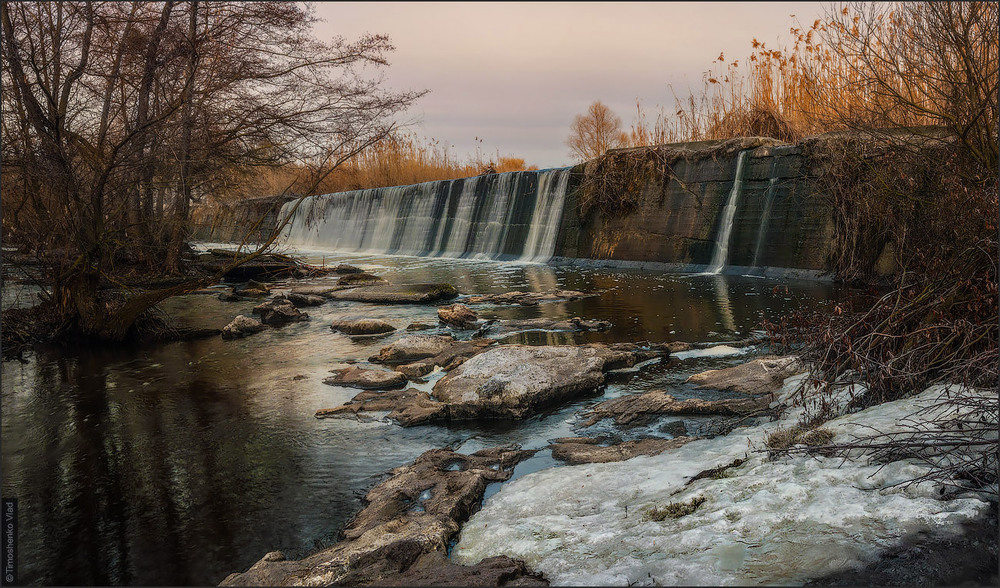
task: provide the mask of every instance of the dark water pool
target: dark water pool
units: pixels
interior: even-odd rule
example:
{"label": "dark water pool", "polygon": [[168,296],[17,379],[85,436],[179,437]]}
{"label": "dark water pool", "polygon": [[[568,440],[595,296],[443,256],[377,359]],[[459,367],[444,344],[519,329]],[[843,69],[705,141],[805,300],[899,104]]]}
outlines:
{"label": "dark water pool", "polygon": [[[383,306],[346,302],[331,302],[308,310],[313,320],[236,341],[213,339],[129,350],[80,349],[71,355],[43,349],[20,362],[2,364],[2,443],[3,495],[20,499],[20,574],[22,583],[53,585],[214,585],[234,571],[243,571],[268,551],[281,550],[294,559],[335,542],[338,531],[361,508],[361,496],[391,468],[407,463],[428,449],[448,446],[464,452],[510,442],[537,449],[556,437],[594,433],[577,426],[580,411],[603,398],[656,388],[668,388],[681,397],[691,395],[681,382],[691,373],[740,361],[738,356],[690,358],[613,375],[603,391],[522,423],[402,428],[382,421],[316,420],[313,412],[348,401],[356,391],[321,384],[333,364],[348,359],[364,361],[403,332],[372,342],[356,342],[327,328],[332,318],[377,317],[403,327],[414,321],[437,323],[435,306]],[[597,297],[533,307],[475,307],[483,317],[518,318],[602,318],[615,324],[610,332],[578,334],[536,333],[519,337],[523,342],[726,341],[749,335],[763,315],[774,317],[788,308],[826,304],[847,294],[830,285],[726,276],[685,276],[621,270],[594,270],[489,262],[311,253],[311,262],[354,263],[395,283],[447,281],[464,294],[500,293],[516,289],[538,291],[556,288],[601,292]],[[254,303],[227,303],[205,294],[170,299],[163,310],[192,325],[221,327],[238,314],[248,314]],[[518,468],[518,474],[558,464],[544,451]],[[620,432],[624,437],[656,432]]]}

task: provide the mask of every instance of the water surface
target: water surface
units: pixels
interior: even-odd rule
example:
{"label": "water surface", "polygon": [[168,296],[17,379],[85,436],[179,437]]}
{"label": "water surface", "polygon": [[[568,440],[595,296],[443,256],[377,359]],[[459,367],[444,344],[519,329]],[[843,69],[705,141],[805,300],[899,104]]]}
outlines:
{"label": "water surface", "polygon": [[[519,443],[526,448],[543,448],[552,438],[581,434],[616,434],[623,438],[665,435],[662,422],[631,431],[616,431],[603,424],[580,430],[579,412],[601,399],[662,387],[683,398],[694,393],[682,383],[688,374],[738,362],[739,357],[690,359],[613,374],[604,390],[523,422],[403,428],[377,420],[314,419],[314,411],[348,401],[357,391],[321,383],[334,365],[345,360],[365,361],[385,344],[406,334],[402,330],[381,340],[355,341],[328,328],[333,318],[380,318],[402,328],[411,322],[437,323],[435,306],[330,302],[307,310],[313,319],[232,342],[216,338],[126,350],[40,350],[21,361],[4,362],[2,377],[3,435],[3,495],[20,499],[20,572],[23,583],[46,584],[215,585],[232,572],[245,570],[268,551],[281,550],[294,559],[336,542],[338,532],[362,506],[361,496],[388,471],[435,447],[451,447],[466,453],[498,444]],[[525,343],[727,341],[748,335],[764,316],[774,318],[785,309],[826,304],[847,294],[830,285],[726,276],[682,276],[630,270],[586,269],[500,262],[303,252],[311,263],[352,263],[396,283],[449,281],[464,295],[526,290],[572,289],[600,293],[592,298],[527,307],[474,306],[484,318],[601,318],[615,324],[609,332],[573,334],[536,332],[513,338]],[[162,309],[187,325],[221,327],[238,314],[250,314],[254,302],[227,303],[200,293],[168,300]],[[517,475],[558,464],[544,451],[518,468]],[[331,283],[335,277],[297,281],[294,285]],[[421,386],[429,390],[439,373]]]}

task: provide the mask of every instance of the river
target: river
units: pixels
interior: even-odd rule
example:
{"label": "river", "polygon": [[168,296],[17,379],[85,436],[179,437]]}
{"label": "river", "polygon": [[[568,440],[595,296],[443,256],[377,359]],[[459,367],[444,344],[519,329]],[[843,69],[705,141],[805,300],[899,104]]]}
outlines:
{"label": "river", "polygon": [[[580,410],[602,399],[662,387],[682,399],[695,394],[683,381],[690,374],[742,361],[739,355],[690,354],[682,359],[615,374],[600,394],[575,401],[524,422],[402,428],[379,420],[315,419],[314,411],[344,403],[357,391],[321,383],[333,365],[350,359],[363,363],[384,345],[405,335],[404,326],[415,321],[437,324],[435,305],[384,305],[331,301],[306,310],[312,319],[232,342],[217,338],[128,349],[37,350],[20,361],[4,361],[2,376],[3,432],[3,496],[19,498],[21,583],[48,585],[214,585],[232,572],[244,570],[269,551],[281,550],[294,559],[334,543],[341,528],[361,507],[361,496],[390,469],[407,463],[429,448],[450,447],[465,452],[510,442],[537,449],[553,438],[594,432],[578,427]],[[690,275],[535,264],[304,251],[307,262],[351,263],[396,283],[449,282],[464,295],[566,289],[599,293],[595,297],[528,307],[474,306],[484,318],[596,318],[612,321],[611,331],[596,333],[524,333],[509,340],[533,344],[642,341],[724,342],[748,336],[765,316],[773,319],[789,309],[827,305],[850,294],[831,284],[722,275]],[[185,325],[221,327],[238,314],[249,314],[254,302],[221,302],[215,295],[195,294],[168,300],[161,309]],[[328,329],[332,319],[361,317],[386,319],[401,330],[383,339],[357,341]],[[515,476],[561,464],[544,451],[519,466]],[[627,438],[668,434],[650,429],[603,432]],[[332,283],[337,276],[294,281],[294,286]],[[688,431],[696,431],[702,421],[684,418]],[[4,301],[21,299],[5,291]],[[438,373],[420,387],[429,389]]]}

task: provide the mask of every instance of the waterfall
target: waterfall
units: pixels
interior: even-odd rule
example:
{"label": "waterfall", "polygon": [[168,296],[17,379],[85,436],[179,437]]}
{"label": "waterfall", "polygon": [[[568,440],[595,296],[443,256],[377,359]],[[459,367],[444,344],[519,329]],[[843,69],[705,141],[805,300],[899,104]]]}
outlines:
{"label": "waterfall", "polygon": [[769,180],[768,187],[765,194],[765,202],[756,240],[754,255],[751,267],[757,267],[759,260],[761,248],[765,237],[770,220],[770,216],[774,198],[774,194],[777,183],[777,177],[774,177],[772,172],[772,176]]}
{"label": "waterfall", "polygon": [[543,263],[553,255],[570,175],[570,167],[537,171],[511,172],[401,186],[350,191],[305,198],[293,212],[294,203],[287,203],[278,217],[292,216],[284,232],[284,243],[293,246],[354,252],[485,259],[517,259]]}
{"label": "waterfall", "polygon": [[719,274],[727,262],[729,242],[742,185],[744,161],[748,151],[744,150],[739,153],[732,187],[722,214],[719,233],[716,242],[715,250],[709,267],[706,273]]}

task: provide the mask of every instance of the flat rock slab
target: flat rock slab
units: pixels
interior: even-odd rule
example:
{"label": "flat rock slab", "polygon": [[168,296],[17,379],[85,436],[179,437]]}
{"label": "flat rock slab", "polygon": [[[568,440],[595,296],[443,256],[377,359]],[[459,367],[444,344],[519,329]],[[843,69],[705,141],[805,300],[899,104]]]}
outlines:
{"label": "flat rock slab", "polygon": [[320,296],[326,299],[332,298],[331,293],[339,291],[349,289],[355,286],[321,285],[314,285],[312,286],[301,286],[291,290],[291,294],[296,294],[310,296]]}
{"label": "flat rock slab", "polygon": [[440,448],[425,452],[411,464],[390,470],[389,478],[369,491],[364,499],[366,506],[342,532],[343,541],[300,560],[286,560],[279,551],[267,554],[244,573],[232,573],[220,584],[224,586],[315,586],[371,584],[389,580],[406,571],[428,554],[446,553],[449,543],[458,533],[460,526],[478,506],[489,483],[509,479],[516,464],[536,453],[513,446],[488,449],[467,456]]}
{"label": "flat rock slab", "polygon": [[750,399],[732,399],[708,401],[700,399],[678,400],[663,390],[653,390],[642,394],[634,394],[602,402],[593,407],[591,418],[582,425],[589,426],[605,418],[613,418],[616,424],[622,426],[632,426],[644,424],[654,417],[665,415],[718,415],[729,416],[746,415],[766,408],[770,405],[768,398]]}
{"label": "flat rock slab", "polygon": [[597,295],[569,290],[556,290],[552,291],[536,293],[532,292],[513,291],[501,294],[495,294],[472,296],[464,301],[469,304],[481,304],[485,303],[501,305],[512,304],[517,304],[525,306],[533,306],[543,302],[570,301]]}
{"label": "flat rock slab", "polygon": [[377,319],[347,319],[343,320],[333,320],[330,326],[333,331],[339,332],[353,336],[361,336],[384,335],[394,332],[396,328],[387,322]]}
{"label": "flat rock slab", "polygon": [[449,335],[411,335],[402,338],[387,346],[383,347],[377,355],[370,357],[369,361],[381,363],[396,364],[405,363],[438,355],[458,341]]}
{"label": "flat rock slab", "polygon": [[689,377],[686,382],[698,384],[697,388],[705,388],[735,391],[753,395],[770,393],[779,389],[786,378],[804,371],[806,369],[796,356],[768,357],[758,359],[733,367],[703,372]]}
{"label": "flat rock slab", "polygon": [[333,299],[386,304],[427,304],[455,298],[458,294],[457,290],[449,284],[412,284],[408,285],[382,285],[362,286],[331,292],[328,296]]}
{"label": "flat rock slab", "polygon": [[[694,437],[679,437],[672,439],[647,439],[625,442],[608,446],[602,446],[587,442],[576,442],[572,439],[568,439],[550,446],[553,458],[573,465],[587,463],[606,463],[624,461],[641,455],[650,456],[657,455],[669,449],[675,449],[695,439]],[[589,441],[588,437],[583,439]]]}
{"label": "flat rock slab", "polygon": [[368,390],[380,390],[404,387],[408,378],[400,372],[393,371],[362,369],[354,366],[335,371],[333,376],[328,377],[323,380],[324,384],[357,388]]}
{"label": "flat rock slab", "polygon": [[611,322],[597,319],[583,319],[578,316],[567,320],[558,320],[543,318],[501,320],[492,322],[481,329],[477,334],[484,336],[499,337],[521,332],[536,331],[568,332],[599,331],[609,330],[612,326]]}
{"label": "flat rock slab", "polygon": [[436,383],[433,389],[433,398],[450,406],[448,411],[450,419],[473,419],[488,418],[521,419],[533,414],[543,407],[592,392],[604,383],[603,371],[629,366],[663,353],[654,351],[628,351],[600,344],[581,346],[542,346],[504,345],[493,347],[468,360]]}
{"label": "flat rock slab", "polygon": [[523,419],[548,405],[595,391],[604,381],[603,371],[630,366],[647,359],[664,356],[665,351],[630,344],[571,346],[550,346],[494,345],[488,341],[460,342],[446,336],[410,336],[384,348],[380,355],[370,359],[411,357],[418,348],[423,355],[441,349],[439,355],[395,367],[411,378],[440,364],[451,372],[435,384],[432,395],[412,389],[398,393],[377,396],[359,395],[343,406],[318,411],[317,417],[357,415],[362,412],[389,410],[388,418],[403,426],[415,426],[434,422],[491,419]]}
{"label": "flat rock slab", "polygon": [[375,586],[425,586],[448,587],[483,586],[497,587],[502,586],[550,586],[548,582],[541,573],[532,572],[522,560],[514,559],[503,555],[484,559],[474,565],[461,565],[453,563],[442,554],[431,553],[423,556],[412,566],[404,572],[384,578],[370,585]]}

